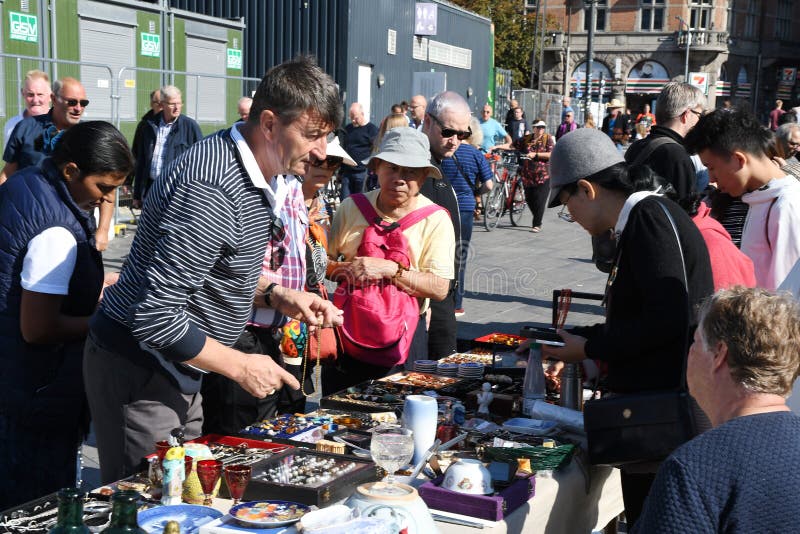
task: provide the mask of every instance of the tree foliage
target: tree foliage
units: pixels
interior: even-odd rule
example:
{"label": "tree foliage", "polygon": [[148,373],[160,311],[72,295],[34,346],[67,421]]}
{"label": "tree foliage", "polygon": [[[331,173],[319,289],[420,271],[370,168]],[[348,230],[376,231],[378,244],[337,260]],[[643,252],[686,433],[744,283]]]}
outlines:
{"label": "tree foliage", "polygon": [[[515,87],[531,87],[531,70],[532,54],[535,48],[536,55],[535,59],[537,68],[541,49],[538,45],[540,35],[534,31],[537,27],[535,10],[525,15],[524,0],[451,0],[454,4],[491,19],[494,24],[495,32],[495,67],[512,70]],[[554,23],[553,19],[546,22],[547,29],[551,29]]]}

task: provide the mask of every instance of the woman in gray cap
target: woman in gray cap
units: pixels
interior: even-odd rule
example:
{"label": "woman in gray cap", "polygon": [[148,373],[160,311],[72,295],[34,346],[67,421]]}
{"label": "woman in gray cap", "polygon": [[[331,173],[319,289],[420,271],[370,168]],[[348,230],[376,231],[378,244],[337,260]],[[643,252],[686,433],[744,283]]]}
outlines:
{"label": "woman in gray cap", "polygon": [[[371,354],[347,354],[347,344],[335,367],[323,368],[323,394],[328,394],[367,380],[387,376],[404,362],[427,358],[427,338],[425,316],[430,299],[440,301],[447,295],[450,282],[454,277],[453,251],[455,247],[455,233],[448,213],[420,193],[421,186],[429,176],[441,180],[441,172],[430,162],[430,148],[427,136],[414,128],[400,127],[386,132],[377,153],[368,160],[368,167],[377,174],[379,187],[360,198],[347,197],[335,213],[328,245],[328,277],[340,284],[333,301],[343,292],[359,287],[392,285],[402,292],[417,298],[419,304],[416,324],[407,324],[408,330],[413,336],[408,352],[396,358],[376,358]],[[369,256],[362,255],[359,249],[368,226],[374,231],[376,223],[383,226],[379,233],[393,230],[404,217],[422,209],[431,214],[406,228],[400,227],[405,238],[408,264],[394,256],[390,259],[378,256],[382,249]],[[363,316],[350,317],[345,309],[345,322],[342,327],[343,336],[360,328],[384,329],[383,319],[368,319]],[[377,219],[367,221],[358,202],[368,201]]]}
{"label": "woman in gray cap", "polygon": [[[701,301],[714,292],[708,250],[695,224],[678,205],[655,192],[663,181],[646,166],[628,166],[607,135],[595,129],[580,129],[561,137],[551,155],[551,208],[562,205],[561,218],[577,222],[594,237],[613,229],[617,244],[616,257],[606,287],[606,322],[587,327],[580,327],[560,332],[566,345],[560,348],[545,347],[545,355],[567,362],[579,362],[585,359],[599,360],[607,364],[607,386],[610,393],[625,394],[656,390],[676,390],[682,383],[683,365],[696,324],[693,311]],[[622,469],[622,488],[629,528],[638,518],[658,466],[652,464]]]}

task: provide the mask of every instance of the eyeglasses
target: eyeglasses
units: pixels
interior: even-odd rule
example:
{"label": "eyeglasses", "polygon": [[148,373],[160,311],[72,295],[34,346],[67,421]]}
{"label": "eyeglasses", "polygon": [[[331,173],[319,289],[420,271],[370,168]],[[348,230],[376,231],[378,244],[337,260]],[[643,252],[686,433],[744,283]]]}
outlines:
{"label": "eyeglasses", "polygon": [[558,218],[566,222],[574,224],[575,220],[571,214],[567,209],[567,203],[568,201],[574,193],[570,193],[568,197],[563,201],[561,210],[558,213]]}
{"label": "eyeglasses", "polygon": [[428,115],[439,125],[442,137],[445,138],[449,138],[455,136],[462,141],[468,139],[472,134],[471,128],[468,127],[467,131],[458,130],[451,128],[445,127],[444,125],[436,116],[429,113]]}
{"label": "eyeglasses", "polygon": [[787,145],[792,148],[796,148],[794,149],[800,148],[800,142],[797,142],[787,141]]}
{"label": "eyeglasses", "polygon": [[271,228],[271,232],[272,252],[270,256],[270,270],[275,270],[281,267],[284,261],[286,253],[286,250],[282,243],[286,236],[286,230],[282,219],[273,217]]}
{"label": "eyeglasses", "polygon": [[60,96],[57,97],[69,107],[76,107],[79,103],[81,107],[87,107],[90,102],[88,99],[66,99]]}
{"label": "eyeglasses", "polygon": [[312,167],[335,171],[341,166],[343,162],[343,158],[338,156],[328,156],[322,160],[316,158],[312,156],[310,163]]}
{"label": "eyeglasses", "polygon": [[686,110],[694,114],[699,118],[703,117],[705,114],[705,112],[703,111],[697,111],[693,109],[688,109]]}

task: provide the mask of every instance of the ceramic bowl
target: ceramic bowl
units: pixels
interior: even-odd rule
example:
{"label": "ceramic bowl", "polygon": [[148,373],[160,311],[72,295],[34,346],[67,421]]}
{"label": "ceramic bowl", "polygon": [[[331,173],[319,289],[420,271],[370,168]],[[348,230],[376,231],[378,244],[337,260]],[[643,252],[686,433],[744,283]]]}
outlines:
{"label": "ceramic bowl", "polygon": [[481,461],[474,459],[459,459],[448,467],[443,481],[441,486],[452,491],[460,493],[479,495],[485,495],[494,493],[491,474]]}

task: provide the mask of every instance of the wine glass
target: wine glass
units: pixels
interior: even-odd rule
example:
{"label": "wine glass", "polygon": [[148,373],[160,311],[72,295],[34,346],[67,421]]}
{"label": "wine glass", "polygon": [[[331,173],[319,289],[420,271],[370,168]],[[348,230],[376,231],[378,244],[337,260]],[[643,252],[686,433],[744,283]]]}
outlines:
{"label": "wine glass", "polygon": [[242,498],[245,490],[251,478],[252,472],[252,466],[239,464],[229,465],[224,467],[224,475],[234,506],[238,504]]}
{"label": "wine glass", "polygon": [[377,427],[372,433],[371,446],[371,453],[374,462],[388,472],[387,484],[383,491],[386,494],[398,494],[404,493],[395,486],[394,473],[402,466],[408,464],[412,457],[414,451],[413,434],[411,430],[397,426]]}
{"label": "wine glass", "polygon": [[222,475],[223,463],[219,460],[215,460],[209,459],[207,460],[199,460],[196,465],[196,470],[205,498],[203,504],[207,506],[211,506],[213,501],[213,493],[216,485]]}

